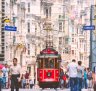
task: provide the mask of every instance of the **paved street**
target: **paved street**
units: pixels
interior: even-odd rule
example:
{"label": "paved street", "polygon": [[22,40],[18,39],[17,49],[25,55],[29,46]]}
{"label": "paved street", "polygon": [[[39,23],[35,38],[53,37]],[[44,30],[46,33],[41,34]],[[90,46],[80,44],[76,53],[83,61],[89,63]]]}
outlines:
{"label": "paved street", "polygon": [[[71,91],[68,89],[62,89],[64,90],[59,89],[55,90],[56,89],[43,89],[45,90],[39,89],[20,89],[20,91]],[[85,89],[87,90],[83,89],[82,91],[94,91],[91,89],[92,90]],[[3,89],[5,90],[1,90],[4,91],[10,91],[10,89]]]}

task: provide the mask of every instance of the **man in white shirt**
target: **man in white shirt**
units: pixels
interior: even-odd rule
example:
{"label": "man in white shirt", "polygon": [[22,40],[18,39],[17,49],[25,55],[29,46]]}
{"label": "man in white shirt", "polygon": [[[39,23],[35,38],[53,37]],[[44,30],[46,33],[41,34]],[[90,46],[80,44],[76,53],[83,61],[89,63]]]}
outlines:
{"label": "man in white shirt", "polygon": [[17,65],[17,60],[18,62],[17,58],[14,58],[13,61],[13,66],[10,67],[11,81],[11,91],[14,91],[14,88],[16,88],[16,91],[19,91],[19,83],[21,79],[22,76],[20,70],[21,70],[21,66],[19,65]]}
{"label": "man in white shirt", "polygon": [[71,63],[68,64],[68,68],[67,69],[69,73],[70,80],[70,84],[71,90],[69,91],[77,91],[77,69],[78,65],[75,63],[76,61],[74,58]]}

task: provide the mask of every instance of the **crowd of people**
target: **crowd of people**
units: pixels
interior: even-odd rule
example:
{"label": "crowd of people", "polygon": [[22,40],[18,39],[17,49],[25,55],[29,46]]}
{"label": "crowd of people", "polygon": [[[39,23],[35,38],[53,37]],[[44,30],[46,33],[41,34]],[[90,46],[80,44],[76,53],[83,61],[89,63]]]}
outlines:
{"label": "crowd of people", "polygon": [[14,90],[16,87],[16,91],[19,91],[19,88],[30,88],[31,89],[32,88],[34,84],[34,80],[32,79],[30,79],[30,72],[26,71],[26,73],[24,74],[20,74],[23,72],[20,72],[21,68],[21,66],[16,63],[18,62],[17,58],[14,58],[13,61],[13,65],[9,67],[6,63],[2,69],[0,69],[0,91],[1,91],[2,88],[5,89],[11,88],[11,91],[15,91]]}
{"label": "crowd of people", "polygon": [[[60,76],[60,88],[70,88],[70,91],[80,91],[84,88],[86,89],[90,88],[94,88],[94,91],[96,91],[96,74],[93,74],[95,73],[91,71],[90,68],[85,68],[82,66],[82,62],[80,61],[79,60],[77,65],[75,58],[74,60],[73,58],[72,62],[67,65],[67,69],[65,73],[63,70],[64,69],[61,69]],[[13,61],[13,65],[10,67],[9,68],[7,64],[5,64],[5,66],[1,69],[0,70],[0,91],[1,91],[2,88],[7,88],[5,89],[11,88],[11,91],[15,91],[14,90],[16,87],[16,91],[19,91],[19,87],[24,88],[28,88],[32,89],[34,85],[34,79],[30,79],[30,72],[28,72],[27,70],[25,74],[21,74],[20,69],[21,69],[20,65],[17,64],[18,61],[17,58],[14,58]]]}
{"label": "crowd of people", "polygon": [[73,59],[71,63],[69,63],[67,67],[67,71],[65,73],[62,69],[61,71],[60,78],[60,87],[62,88],[66,87],[64,88],[70,88],[70,91],[81,91],[84,87],[85,89],[94,88],[94,91],[96,91],[96,85],[95,87],[96,83],[95,85],[96,78],[96,74],[93,74],[95,73],[91,71],[90,68],[85,68],[82,66],[82,62],[80,61],[78,61],[78,64],[77,64],[75,59]]}

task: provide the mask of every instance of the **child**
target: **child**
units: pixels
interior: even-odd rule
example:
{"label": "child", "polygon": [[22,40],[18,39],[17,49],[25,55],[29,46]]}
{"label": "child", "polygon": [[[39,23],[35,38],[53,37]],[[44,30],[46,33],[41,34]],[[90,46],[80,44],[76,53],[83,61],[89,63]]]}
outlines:
{"label": "child", "polygon": [[32,89],[34,84],[32,79],[29,80],[30,88],[31,89]]}

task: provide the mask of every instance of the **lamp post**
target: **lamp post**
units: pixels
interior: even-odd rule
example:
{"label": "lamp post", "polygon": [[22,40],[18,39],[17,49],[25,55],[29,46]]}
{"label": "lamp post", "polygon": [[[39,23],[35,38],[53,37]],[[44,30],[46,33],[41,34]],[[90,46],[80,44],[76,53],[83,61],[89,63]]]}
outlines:
{"label": "lamp post", "polygon": [[[94,57],[93,59],[94,52],[93,54],[93,49],[96,49],[94,48],[93,47],[93,41],[94,43],[93,38],[94,36],[92,35],[94,35],[92,30],[90,30],[90,51],[89,62],[89,66],[91,70],[93,70],[94,62]],[[91,5],[90,12],[90,26],[94,25],[93,24],[93,19],[94,21],[93,16],[93,12],[96,12],[94,11],[96,10],[93,11],[93,7],[96,7],[96,5]],[[95,43],[95,45],[96,45],[96,44]],[[95,61],[95,63],[96,63],[96,62]]]}

